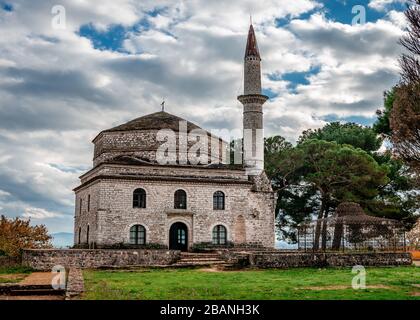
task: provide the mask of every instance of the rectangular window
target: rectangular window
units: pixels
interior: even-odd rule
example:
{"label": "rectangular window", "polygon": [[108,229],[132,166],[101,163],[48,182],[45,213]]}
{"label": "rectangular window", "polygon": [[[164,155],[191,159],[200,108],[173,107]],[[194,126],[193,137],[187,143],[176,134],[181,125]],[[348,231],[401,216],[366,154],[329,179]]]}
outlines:
{"label": "rectangular window", "polygon": [[146,193],[144,189],[138,188],[140,189],[136,189],[133,194],[133,208],[146,208]]}
{"label": "rectangular window", "polygon": [[90,212],[90,193],[88,196],[88,212]]}
{"label": "rectangular window", "polygon": [[83,201],[84,200],[80,199],[79,208],[79,215],[83,214],[82,213],[82,205]]}
{"label": "rectangular window", "polygon": [[187,207],[187,196],[185,191],[183,190],[178,190],[175,192],[174,207],[176,209],[186,209]]}

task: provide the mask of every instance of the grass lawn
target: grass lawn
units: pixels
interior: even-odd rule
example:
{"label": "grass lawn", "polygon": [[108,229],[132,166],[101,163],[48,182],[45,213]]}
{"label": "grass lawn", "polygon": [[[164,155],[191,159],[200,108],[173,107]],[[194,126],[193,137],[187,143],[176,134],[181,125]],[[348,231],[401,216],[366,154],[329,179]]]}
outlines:
{"label": "grass lawn", "polygon": [[22,280],[31,273],[32,273],[32,269],[27,267],[17,266],[13,267],[0,267],[0,284],[3,283],[14,283],[18,282]]}
{"label": "grass lawn", "polygon": [[145,269],[124,271],[106,270],[98,271],[88,270],[84,271],[85,285],[85,292],[81,298],[86,299],[139,299],[143,300],[152,299],[178,299],[182,300],[195,299],[359,299],[420,299],[420,267],[373,267],[366,269],[366,289],[353,290],[351,286],[352,279],[356,275],[351,273],[351,268],[334,268],[322,269],[306,268],[282,270],[276,269],[214,272],[210,272],[205,269]]}

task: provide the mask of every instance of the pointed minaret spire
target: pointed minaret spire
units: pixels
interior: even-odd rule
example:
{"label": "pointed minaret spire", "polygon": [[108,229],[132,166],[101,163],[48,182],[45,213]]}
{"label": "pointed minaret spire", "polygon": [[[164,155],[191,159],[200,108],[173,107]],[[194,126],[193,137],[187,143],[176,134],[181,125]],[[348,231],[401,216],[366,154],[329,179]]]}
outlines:
{"label": "pointed minaret spire", "polygon": [[260,56],[256,39],[255,33],[253,27],[253,26],[251,23],[248,34],[246,49],[245,52],[245,58],[246,58],[250,56],[254,56],[260,59]]}
{"label": "pointed minaret spire", "polygon": [[244,105],[243,120],[243,156],[245,166],[249,175],[260,175],[264,170],[264,144],[263,121],[263,105],[269,97],[262,95],[261,82],[261,60],[254,30],[251,22],[248,34],[244,60],[244,94],[237,98]]}

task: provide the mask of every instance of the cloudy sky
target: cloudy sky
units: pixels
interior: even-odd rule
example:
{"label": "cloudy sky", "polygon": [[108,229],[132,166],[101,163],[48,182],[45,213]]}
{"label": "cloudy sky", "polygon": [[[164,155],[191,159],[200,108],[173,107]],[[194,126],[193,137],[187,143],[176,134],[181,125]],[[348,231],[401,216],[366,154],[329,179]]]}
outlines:
{"label": "cloudy sky", "polygon": [[[165,98],[167,111],[192,121],[207,129],[241,128],[242,108],[236,97],[242,90],[242,61],[251,13],[263,61],[263,87],[270,100],[265,106],[265,121],[266,135],[281,134],[293,142],[304,129],[319,127],[332,120],[353,121],[367,125],[374,121],[376,109],[381,105],[383,93],[398,81],[397,57],[401,49],[397,42],[404,29],[404,0],[293,0],[240,0],[219,1],[197,0],[70,0],[64,1],[0,0],[0,213],[10,217],[19,216],[32,219],[33,223],[45,223],[51,232],[72,232],[74,204],[73,188],[78,185],[78,176],[91,167],[93,148],[91,141],[99,131],[148,113],[159,111],[161,100]],[[366,13],[366,23],[353,25],[352,7],[362,5]]]}

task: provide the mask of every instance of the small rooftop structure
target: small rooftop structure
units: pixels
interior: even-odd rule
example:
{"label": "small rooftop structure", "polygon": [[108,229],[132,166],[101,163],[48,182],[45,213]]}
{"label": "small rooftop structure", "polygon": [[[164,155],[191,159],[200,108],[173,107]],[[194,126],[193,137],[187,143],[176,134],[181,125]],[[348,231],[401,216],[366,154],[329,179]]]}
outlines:
{"label": "small rooftop structure", "polygon": [[298,246],[299,250],[322,251],[330,250],[334,251],[345,250],[361,250],[374,251],[378,250],[391,251],[395,251],[401,249],[405,249],[405,234],[403,226],[399,221],[390,219],[367,215],[358,203],[350,202],[344,202],[339,204],[334,215],[330,217],[303,223],[298,227]]}

